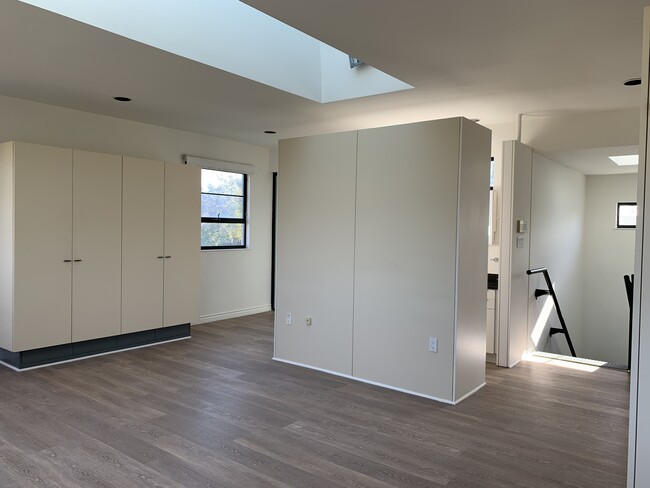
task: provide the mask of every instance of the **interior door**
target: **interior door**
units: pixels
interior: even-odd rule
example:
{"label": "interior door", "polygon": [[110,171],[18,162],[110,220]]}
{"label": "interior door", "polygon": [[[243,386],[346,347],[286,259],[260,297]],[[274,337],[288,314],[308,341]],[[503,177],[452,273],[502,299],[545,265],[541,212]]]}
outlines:
{"label": "interior door", "polygon": [[24,143],[15,143],[15,210],[14,335],[13,350],[20,351],[71,342],[72,230],[72,150]]}
{"label": "interior door", "polygon": [[163,268],[164,256],[163,252],[164,218],[164,163],[159,161],[127,157],[123,157],[122,227],[122,334],[162,327],[163,319]]}
{"label": "interior door", "polygon": [[197,323],[199,314],[200,276],[200,256],[201,188],[200,167],[176,164],[165,164],[165,190],[164,267],[164,326],[172,326],[187,323]]}
{"label": "interior door", "polygon": [[121,334],[121,309],[122,179],[122,156],[74,150],[73,155],[73,266],[72,341],[80,341]]}

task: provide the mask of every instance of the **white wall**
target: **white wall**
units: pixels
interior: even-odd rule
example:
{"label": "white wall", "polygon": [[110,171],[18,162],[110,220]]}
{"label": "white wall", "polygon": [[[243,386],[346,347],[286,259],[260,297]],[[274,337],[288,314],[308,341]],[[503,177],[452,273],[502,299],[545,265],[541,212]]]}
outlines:
{"label": "white wall", "polygon": [[[355,198],[357,133],[350,132],[280,141],[281,158],[278,176],[277,289],[274,357],[301,363],[338,373],[352,375],[352,370]],[[292,313],[292,325],[286,325],[286,313]],[[312,325],[307,327],[304,320],[308,316],[312,318]]]}
{"label": "white wall", "polygon": [[[530,268],[547,267],[552,281],[572,340],[578,356],[585,357],[582,339],[583,309],[583,254],[586,184],[586,176],[534,152],[533,159],[531,219],[530,234],[531,243],[530,254]],[[549,338],[549,327],[560,327],[555,308],[551,306],[552,300],[549,295],[534,299],[535,288],[548,289],[541,273],[530,276],[529,293],[529,350],[541,350],[570,355],[564,334],[557,334]]]}
{"label": "white wall", "polygon": [[228,251],[203,251],[201,257],[201,321],[207,321],[261,311],[270,310],[271,220],[272,177],[269,171],[269,149],[232,141],[58,107],[0,96],[0,142],[12,140],[161,160],[180,164],[184,154],[251,164],[257,168],[251,179],[250,216],[251,222],[251,249]]}
{"label": "white wall", "polygon": [[650,448],[650,325],[650,270],[648,257],[650,253],[650,240],[645,232],[650,224],[650,200],[646,195],[646,190],[650,185],[650,172],[648,172],[648,146],[647,142],[650,137],[650,128],[648,123],[650,96],[649,90],[650,68],[650,6],[644,10],[644,31],[642,65],[642,98],[639,148],[638,193],[637,198],[639,211],[635,244],[635,279],[633,317],[631,387],[630,403],[627,488],[644,488],[650,485]]}
{"label": "white wall", "polygon": [[621,175],[587,176],[585,225],[583,291],[583,326],[581,348],[581,355],[588,358],[627,364],[629,320],[629,308],[623,282],[623,275],[634,273],[635,229],[615,229],[616,203],[623,201],[637,201],[637,174],[623,174]]}
{"label": "white wall", "polygon": [[520,361],[527,350],[527,321],[529,297],[528,292],[528,277],[525,271],[529,269],[530,233],[517,233],[517,221],[522,220],[530,225],[531,217],[531,196],[532,148],[516,141],[504,141],[503,146],[503,196],[502,200],[503,212],[502,218],[503,226],[501,237],[501,266],[499,287],[497,297],[499,311],[498,316],[497,365],[511,367]]}
{"label": "white wall", "polygon": [[[465,119],[458,118],[281,141],[279,170],[278,295],[276,319],[276,358],[353,377],[448,402],[455,402],[484,385],[487,247],[487,215],[489,159],[489,131]],[[438,338],[438,353],[428,351],[429,337]],[[294,316],[294,324],[285,325],[286,312]],[[304,323],[305,315],[313,317],[311,327]]]}

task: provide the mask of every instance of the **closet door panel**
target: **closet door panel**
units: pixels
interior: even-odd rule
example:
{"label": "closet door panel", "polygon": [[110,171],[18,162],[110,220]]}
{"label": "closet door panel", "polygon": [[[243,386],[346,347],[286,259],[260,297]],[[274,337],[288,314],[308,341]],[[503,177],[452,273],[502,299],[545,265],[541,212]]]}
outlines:
{"label": "closet door panel", "polygon": [[200,284],[200,201],[200,167],[167,163],[165,167],[165,234],[164,245],[165,249],[164,272],[164,326],[171,326],[187,323],[196,323],[198,319]]}
{"label": "closet door panel", "polygon": [[151,160],[123,157],[122,257],[122,334],[162,327],[163,315],[163,268],[164,256],[163,252],[164,220],[164,162]]}
{"label": "closet door panel", "polygon": [[73,258],[72,341],[80,341],[121,334],[121,309],[122,179],[122,156],[74,150],[73,155]]}
{"label": "closet door panel", "polygon": [[14,218],[15,240],[14,297],[14,330],[13,351],[21,351],[71,342],[71,307],[72,263],[67,261],[72,259],[72,150],[24,143],[15,143],[15,208]]}

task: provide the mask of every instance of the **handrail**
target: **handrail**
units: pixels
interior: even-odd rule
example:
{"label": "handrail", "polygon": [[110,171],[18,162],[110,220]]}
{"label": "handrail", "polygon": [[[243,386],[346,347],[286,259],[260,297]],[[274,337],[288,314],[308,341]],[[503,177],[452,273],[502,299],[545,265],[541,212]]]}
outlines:
{"label": "handrail", "polygon": [[631,275],[624,275],[624,281],[626,293],[628,301],[629,309],[629,320],[628,327],[629,325],[628,344],[627,369],[631,372],[631,356],[632,346],[633,306],[634,273]]}
{"label": "handrail", "polygon": [[557,333],[561,333],[565,335],[569,348],[573,357],[577,357],[576,353],[569,334],[556,294],[554,290],[553,285],[546,267],[540,267],[527,270],[526,273],[529,275],[542,273],[545,279],[548,289],[549,290],[537,289],[535,291],[535,297],[536,299],[543,295],[550,294],[553,300],[561,327],[561,329],[555,328],[551,328],[549,332],[551,336]]}

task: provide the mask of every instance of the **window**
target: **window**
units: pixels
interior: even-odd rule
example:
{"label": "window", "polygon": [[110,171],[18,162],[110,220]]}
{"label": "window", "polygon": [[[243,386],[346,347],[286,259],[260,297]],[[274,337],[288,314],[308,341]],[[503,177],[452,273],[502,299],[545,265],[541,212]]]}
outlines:
{"label": "window", "polygon": [[617,202],[616,224],[616,228],[619,229],[632,228],[636,228],[637,208],[637,202]]}
{"label": "window", "polygon": [[201,249],[223,249],[246,248],[246,240],[247,190],[248,178],[246,174],[227,172],[208,169],[201,169]]}

